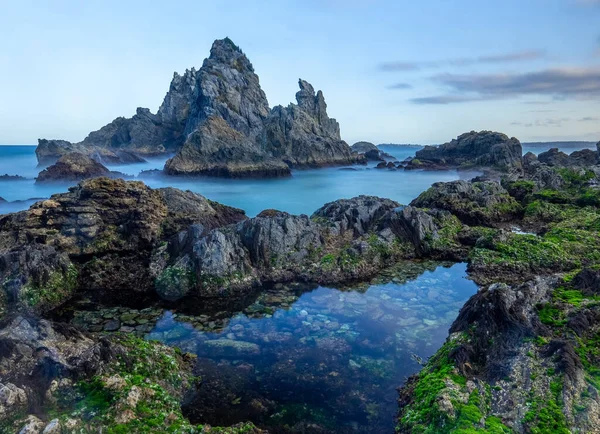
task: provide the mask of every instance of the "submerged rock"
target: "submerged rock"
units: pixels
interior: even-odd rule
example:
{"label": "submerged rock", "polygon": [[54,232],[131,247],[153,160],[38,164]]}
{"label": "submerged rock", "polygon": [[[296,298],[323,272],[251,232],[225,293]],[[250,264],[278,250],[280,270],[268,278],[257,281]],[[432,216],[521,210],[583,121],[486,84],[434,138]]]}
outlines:
{"label": "submerged rock", "polygon": [[260,354],[260,347],[254,343],[228,339],[217,339],[215,340],[208,340],[204,342],[204,344],[210,352],[211,357],[230,357],[234,358],[254,356]]}

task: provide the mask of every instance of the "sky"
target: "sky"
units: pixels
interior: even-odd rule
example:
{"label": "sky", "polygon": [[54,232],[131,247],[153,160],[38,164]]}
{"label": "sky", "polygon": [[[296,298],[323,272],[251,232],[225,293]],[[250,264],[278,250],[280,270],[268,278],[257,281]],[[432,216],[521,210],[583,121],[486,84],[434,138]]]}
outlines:
{"label": "sky", "polygon": [[343,139],[351,144],[362,139],[376,143],[443,143],[468,130],[497,130],[525,141],[574,140],[600,141],[600,0],[409,0],[253,0],[128,1],[100,0],[73,1],[61,0],[0,0],[0,144],[34,144],[38,138],[60,138],[75,142],[119,116],[132,117],[137,107],[148,107],[155,113],[163,99],[175,70],[182,74],[186,68],[200,67],[214,40],[228,36],[243,49],[253,64],[271,106],[293,103],[299,77],[305,79],[324,92],[329,115],[339,121]]}

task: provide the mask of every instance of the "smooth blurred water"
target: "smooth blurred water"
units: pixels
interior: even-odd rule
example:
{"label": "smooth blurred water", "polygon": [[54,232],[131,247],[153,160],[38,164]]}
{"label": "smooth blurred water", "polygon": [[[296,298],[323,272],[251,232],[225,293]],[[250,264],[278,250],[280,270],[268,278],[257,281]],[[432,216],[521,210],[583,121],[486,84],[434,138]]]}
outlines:
{"label": "smooth blurred water", "polygon": [[[266,209],[272,208],[296,214],[310,214],[327,202],[363,194],[384,197],[406,204],[435,182],[472,178],[478,172],[436,171],[412,171],[375,169],[375,162],[365,166],[338,167],[302,170],[294,170],[291,178],[273,179],[241,179],[169,177],[151,173],[139,174],[143,170],[162,169],[167,158],[153,159],[145,163],[125,165],[110,165],[109,169],[133,176],[154,188],[170,186],[199,193],[210,199],[245,210],[250,217]],[[11,203],[0,204],[0,213],[12,212],[28,208],[37,199],[50,197],[54,193],[65,192],[73,183],[35,184],[35,177],[44,168],[37,165],[34,146],[6,145],[0,147],[0,174],[21,175],[28,179],[16,181],[0,181],[0,196]],[[382,150],[394,156],[399,162],[414,154],[421,146],[381,146]],[[524,147],[524,152],[531,150],[538,153],[545,149],[539,146],[532,148]],[[571,153],[574,148],[564,149]],[[548,144],[546,149],[554,145]]]}
{"label": "smooth blurred water", "polygon": [[[310,214],[327,202],[343,198],[350,198],[361,194],[376,195],[393,199],[406,204],[436,181],[447,181],[472,177],[476,173],[438,172],[410,172],[375,169],[375,162],[365,166],[339,167],[293,171],[292,177],[276,179],[241,179],[170,177],[153,174],[142,175],[137,178],[154,188],[170,186],[199,193],[210,199],[245,210],[250,217],[265,209],[272,208],[296,214]],[[35,184],[34,178],[44,167],[38,167],[34,147],[26,146],[0,146],[0,174],[20,175],[29,178],[23,181],[0,181],[0,196],[9,201],[21,200],[25,202],[0,205],[0,213],[12,212],[28,208],[33,202],[29,198],[46,198],[55,193],[65,192],[72,183]],[[137,176],[142,170],[161,169],[167,159],[163,158],[139,164],[109,166],[110,169]],[[421,147],[385,149],[402,161]]]}

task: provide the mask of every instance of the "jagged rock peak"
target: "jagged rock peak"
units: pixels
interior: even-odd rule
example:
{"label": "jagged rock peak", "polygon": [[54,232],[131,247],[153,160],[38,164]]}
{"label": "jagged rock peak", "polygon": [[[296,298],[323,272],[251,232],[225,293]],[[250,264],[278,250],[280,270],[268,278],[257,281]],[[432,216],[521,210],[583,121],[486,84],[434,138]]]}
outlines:
{"label": "jagged rock peak", "polygon": [[326,111],[327,107],[322,91],[320,89],[315,96],[315,91],[312,85],[303,79],[299,79],[299,84],[300,90],[296,94],[296,99],[299,107],[318,120],[319,124],[323,125],[326,124],[329,119]]}
{"label": "jagged rock peak", "polygon": [[234,67],[239,70],[244,68],[254,73],[254,68],[247,57],[242,51],[230,38],[227,37],[223,39],[218,39],[214,41],[210,51],[210,55],[208,59],[205,60],[205,63],[211,60],[221,63],[227,64]]}

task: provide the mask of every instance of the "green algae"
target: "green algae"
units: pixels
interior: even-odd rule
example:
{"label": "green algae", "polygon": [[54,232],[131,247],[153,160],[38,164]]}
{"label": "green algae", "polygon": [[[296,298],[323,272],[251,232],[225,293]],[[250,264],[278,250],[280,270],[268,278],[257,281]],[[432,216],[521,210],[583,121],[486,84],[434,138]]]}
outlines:
{"label": "green algae", "polygon": [[23,290],[24,297],[28,305],[33,308],[44,309],[42,308],[53,307],[59,304],[68,298],[75,291],[79,274],[77,268],[71,263],[64,272],[60,271],[54,271],[50,273],[47,279],[44,283],[37,284],[32,282],[25,286]]}

